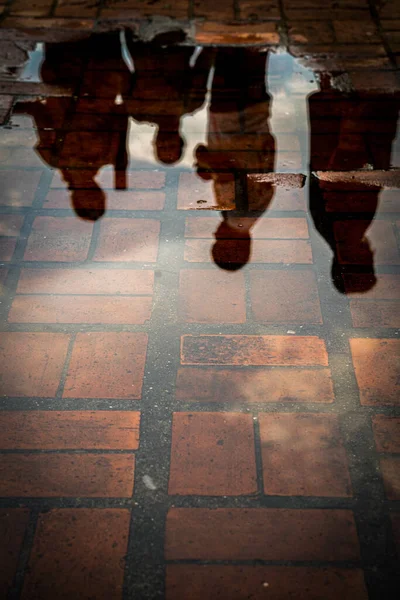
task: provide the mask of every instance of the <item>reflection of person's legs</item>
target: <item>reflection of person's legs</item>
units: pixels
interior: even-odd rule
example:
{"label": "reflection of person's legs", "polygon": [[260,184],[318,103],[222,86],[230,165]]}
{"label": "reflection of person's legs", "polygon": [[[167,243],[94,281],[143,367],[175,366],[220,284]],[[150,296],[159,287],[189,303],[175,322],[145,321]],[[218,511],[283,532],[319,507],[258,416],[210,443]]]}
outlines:
{"label": "reflection of person's legs", "polygon": [[216,57],[209,120],[207,147],[200,145],[196,151],[198,174],[205,179],[212,179],[216,201],[221,207],[225,205],[225,188],[226,172],[233,172],[240,181],[243,197],[237,198],[236,211],[223,211],[223,220],[214,234],[216,239],[212,252],[215,263],[223,269],[233,270],[238,269],[249,261],[251,250],[251,229],[261,214],[266,210],[271,199],[273,191],[271,185],[264,197],[264,202],[253,211],[246,192],[246,175],[248,168],[272,172],[274,163],[274,140],[269,131],[269,104],[270,98],[266,90],[266,53],[251,49],[227,48],[219,50]]}
{"label": "reflection of person's legs", "polygon": [[[391,144],[396,132],[398,109],[398,101],[382,96],[361,95],[345,96],[332,89],[329,76],[321,79],[321,91],[309,97],[309,111],[311,132],[310,157],[310,171],[354,171],[365,168],[366,162],[372,162],[375,169],[390,169]],[[316,228],[332,249],[333,255],[331,271],[332,281],[338,291],[348,293],[353,291],[347,284],[344,289],[343,265],[361,265],[364,275],[362,291],[358,280],[356,292],[367,291],[375,285],[374,253],[366,233],[375,215],[380,191],[380,187],[363,185],[355,181],[349,183],[321,181],[312,176],[310,190],[310,211]],[[375,129],[385,131],[377,152],[374,137],[368,135]],[[351,213],[364,213],[361,219],[355,219]],[[364,206],[360,206],[359,198],[364,201]]]}

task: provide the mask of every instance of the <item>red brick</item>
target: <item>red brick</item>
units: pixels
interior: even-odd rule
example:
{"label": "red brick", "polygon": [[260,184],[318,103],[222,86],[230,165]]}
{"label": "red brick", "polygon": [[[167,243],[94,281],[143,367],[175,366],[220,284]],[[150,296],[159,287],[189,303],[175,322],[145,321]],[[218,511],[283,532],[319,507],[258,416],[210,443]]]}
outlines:
{"label": "red brick", "polygon": [[[127,184],[129,188],[133,188],[146,190],[153,189],[160,189],[164,187],[165,183],[165,172],[150,170],[126,170]],[[104,168],[97,174],[96,179],[98,185],[102,188],[113,190],[114,186],[115,172],[111,169]],[[93,181],[92,171],[88,171],[80,170],[80,177],[84,187],[90,187],[89,183]],[[55,172],[50,188],[65,188],[66,185],[59,172]],[[107,103],[107,111],[109,111],[109,107]]]}
{"label": "red brick", "polygon": [[2,541],[0,549],[0,560],[2,567],[0,571],[0,594],[2,598],[7,598],[15,575],[19,555],[29,518],[29,511],[25,509],[16,509],[2,508],[0,511],[0,533]]}
{"label": "red brick", "polygon": [[152,299],[148,297],[133,297],[74,295],[50,295],[46,296],[30,295],[28,296],[16,296],[12,304],[9,314],[8,321],[18,323],[66,323],[121,324],[142,324],[149,320],[151,315]]}
{"label": "red brick", "polygon": [[130,512],[125,509],[95,509],[80,508],[76,509],[54,509],[40,515],[22,595],[23,600],[37,600],[49,597],[56,597],[62,600],[71,600],[79,594],[83,598],[94,597],[98,600],[118,599],[122,597],[125,556],[127,551],[130,517]]}
{"label": "red brick", "polygon": [[[310,242],[305,240],[257,240],[251,241],[249,263],[284,264],[313,264],[312,253]],[[184,259],[188,262],[212,262],[211,250],[213,245],[211,240],[199,239],[190,239],[185,241]],[[230,262],[243,262],[243,256],[247,257],[248,251],[248,244],[243,250],[243,242],[240,240],[223,240],[223,249]]]}
{"label": "red brick", "polygon": [[211,270],[197,270],[181,270],[179,288],[180,298],[179,302],[181,318],[187,322],[212,323],[242,323],[246,320],[244,275],[240,272],[227,272]]}
{"label": "red brick", "polygon": [[360,273],[354,273],[352,274],[344,274],[343,276],[346,293],[351,294],[351,298],[385,300],[398,300],[400,293],[400,275],[388,274],[380,274],[376,275],[376,283],[370,288],[371,275]]}
{"label": "red brick", "polygon": [[253,416],[237,413],[174,413],[172,431],[171,462],[169,484],[169,493],[179,495],[243,495],[257,493],[256,471],[254,447]]}
{"label": "red brick", "polygon": [[[142,210],[157,211],[164,209],[165,199],[165,192],[156,190],[155,191],[105,190],[106,199],[105,202],[107,210]],[[62,189],[51,189],[47,195],[42,208],[55,209],[67,209],[71,208],[71,197],[69,191]],[[88,210],[98,208],[98,194],[90,189],[86,191],[85,200],[85,208]]]}
{"label": "red brick", "polygon": [[314,21],[316,22],[309,21],[311,22],[303,22],[297,23],[291,22],[291,26],[289,29],[289,39],[292,44],[306,44],[311,45],[327,43],[332,43],[335,41],[332,27],[330,22]]}
{"label": "red brick", "polygon": [[0,187],[1,191],[0,200],[1,205],[17,207],[24,206],[31,206],[34,199],[37,188],[42,172],[38,170],[32,171],[17,169],[8,169],[6,170],[0,170]]}
{"label": "red brick", "polygon": [[223,173],[213,174],[217,181],[209,180],[205,180],[195,173],[181,173],[179,178],[178,199],[178,203],[177,208],[182,210],[203,209],[231,210],[235,208],[235,187],[234,176],[229,173]]}
{"label": "red brick", "polygon": [[313,496],[346,497],[351,496],[351,486],[345,450],[342,442],[337,415],[326,414],[305,414],[277,413],[277,414],[259,414],[264,484],[264,492],[269,495],[282,496]]}
{"label": "red brick", "polygon": [[[368,264],[371,260],[370,255],[365,245],[361,242],[370,223],[363,221],[339,221],[334,224],[334,229],[338,252],[339,261],[343,264]],[[374,252],[373,258],[374,264],[384,264],[395,265],[400,264],[400,257],[397,249],[397,245],[392,226],[390,222],[379,220],[375,220],[368,230],[367,237]]]}
{"label": "red brick", "polygon": [[81,17],[96,17],[98,10],[98,5],[90,0],[79,0],[79,4],[74,0],[58,0],[56,8],[53,14],[57,17],[73,17],[77,15],[77,14]]}
{"label": "red brick", "polygon": [[[236,45],[253,43],[256,44],[260,43],[265,44],[279,44],[279,34],[275,23],[270,23],[266,22],[260,23],[252,23],[240,24],[242,23],[229,24],[209,20],[197,23],[195,39],[198,44],[232,44]],[[215,18],[214,10],[211,18]]]}
{"label": "red brick", "polygon": [[181,363],[189,365],[214,365],[305,366],[328,366],[328,357],[324,341],[316,336],[288,336],[234,335],[184,335],[181,339]]}
{"label": "red brick", "polygon": [[365,43],[367,41],[370,43],[381,43],[380,37],[376,30],[375,26],[372,19],[362,21],[358,20],[346,21],[342,20],[338,21],[333,21],[333,28],[334,28],[337,41],[341,44]]}
{"label": "red brick", "polygon": [[359,549],[353,513],[347,510],[311,509],[266,509],[262,508],[246,509],[231,509],[171,508],[168,514],[166,528],[166,556],[167,560],[186,559],[213,560],[313,560],[326,561],[357,560],[359,556]]}
{"label": "red brick", "polygon": [[12,259],[16,245],[16,239],[14,238],[5,237],[0,239],[0,261],[8,261]]}
{"label": "red brick", "polygon": [[[247,230],[254,224],[251,230],[251,235],[253,239],[309,239],[307,223],[305,218],[266,218],[254,219],[247,217],[229,217],[229,222],[232,226],[228,228],[225,233],[226,239],[239,239],[243,235],[241,227]],[[189,217],[186,219],[185,232],[185,238],[205,238],[212,239],[216,230],[221,223],[221,221],[213,217]],[[224,236],[223,230],[220,235]]]}
{"label": "red brick", "polygon": [[12,396],[28,396],[51,397],[55,395],[57,391],[69,343],[69,335],[58,333],[43,333],[5,332],[1,334],[0,347],[0,365],[2,394]]}
{"label": "red brick", "polygon": [[387,339],[369,339],[357,338],[355,339],[350,339],[350,345],[356,377],[360,394],[360,400],[362,405],[380,406],[389,405],[395,406],[400,402],[399,383],[399,367],[400,341]]}
{"label": "red brick", "polygon": [[24,217],[23,215],[13,214],[2,214],[1,218],[0,227],[0,236],[11,237],[18,236],[23,223]]}
{"label": "red brick", "polygon": [[126,18],[136,18],[146,16],[169,16],[174,19],[187,17],[188,7],[188,0],[177,0],[173,4],[155,3],[151,0],[145,0],[138,5],[138,0],[112,0],[112,2],[108,1],[103,8],[101,13],[103,17],[112,18],[121,18],[121,14]]}
{"label": "red brick", "polygon": [[275,1],[270,1],[267,3],[260,0],[240,0],[239,4],[240,14],[241,19],[252,19],[256,20],[260,19],[275,19],[279,20],[281,14],[279,8],[279,3]]}
{"label": "red brick", "polygon": [[377,415],[372,417],[372,421],[376,447],[378,452],[400,453],[400,418],[390,417],[383,415]]}
{"label": "red brick", "polygon": [[351,300],[350,304],[353,326],[357,328],[360,327],[376,327],[395,328],[400,327],[400,302],[396,301],[375,302],[358,300]]}
{"label": "red brick", "polygon": [[69,449],[77,450],[81,449],[134,450],[138,448],[139,442],[139,433],[140,413],[136,411],[20,411],[3,411],[2,416],[3,427],[0,432],[0,449],[44,450]]}
{"label": "red brick", "polygon": [[31,233],[29,237],[24,257],[25,260],[40,261],[59,261],[63,262],[76,261],[82,261],[86,259],[91,239],[93,224],[90,222],[81,220],[74,217],[55,217],[39,216],[34,219]]}
{"label": "red brick", "polygon": [[271,323],[291,323],[295,324],[322,323],[317,285],[314,273],[310,271],[285,271],[281,270],[257,271],[250,272],[250,295],[253,314],[256,321]]}
{"label": "red brick", "polygon": [[0,495],[7,497],[17,496],[42,497],[131,497],[133,488],[134,462],[134,455],[130,454],[23,454],[9,454],[0,455]]}
{"label": "red brick", "polygon": [[212,0],[194,0],[194,13],[195,17],[205,17],[209,19],[214,18],[220,20],[230,20],[234,19],[233,4],[231,0],[223,0],[216,5]]}
{"label": "red brick", "polygon": [[149,262],[153,263],[157,261],[160,224],[158,220],[142,219],[116,218],[109,218],[102,221],[100,228],[100,238],[94,256],[94,261]]}
{"label": "red brick", "polygon": [[282,566],[238,565],[190,565],[175,564],[167,566],[167,600],[201,600],[207,597],[211,589],[213,596],[219,600],[241,600],[245,598],[255,600],[263,600],[267,598],[274,600],[287,600],[292,597],[301,600],[336,600],[340,598],[344,600],[367,600],[368,596],[366,589],[362,569],[346,569]]}
{"label": "red brick", "polygon": [[400,456],[396,456],[394,457],[381,457],[380,464],[386,495],[389,500],[400,500]]}
{"label": "red brick", "polygon": [[147,345],[147,337],[146,333],[112,332],[78,333],[73,349],[63,395],[65,397],[112,398],[139,399],[141,395]]}
{"label": "red brick", "polygon": [[22,294],[100,294],[149,295],[153,294],[154,272],[150,270],[118,269],[22,269],[17,288],[17,293]]}
{"label": "red brick", "polygon": [[176,386],[176,396],[178,400],[212,402],[257,402],[261,403],[280,402],[305,402],[332,403],[334,398],[330,369],[301,369],[295,368],[251,369],[223,369],[184,367],[178,370]]}
{"label": "red brick", "polygon": [[49,16],[52,6],[52,0],[36,0],[32,3],[27,3],[26,0],[13,0],[11,7],[10,13],[14,15],[32,17],[42,17]]}

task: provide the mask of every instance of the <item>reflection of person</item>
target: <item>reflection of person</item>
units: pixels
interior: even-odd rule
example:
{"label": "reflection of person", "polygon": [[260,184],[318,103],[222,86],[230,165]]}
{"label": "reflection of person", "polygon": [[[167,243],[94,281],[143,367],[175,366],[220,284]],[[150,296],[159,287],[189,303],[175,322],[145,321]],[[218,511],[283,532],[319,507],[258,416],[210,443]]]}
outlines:
{"label": "reflection of person", "polygon": [[105,194],[94,179],[99,169],[106,165],[113,165],[116,173],[116,187],[123,190],[125,186],[125,173],[128,160],[126,148],[126,141],[128,117],[123,102],[116,103],[116,98],[129,90],[131,76],[122,58],[119,34],[107,34],[76,42],[46,45],[44,62],[41,71],[42,82],[54,85],[79,86],[79,100],[69,97],[52,97],[19,105],[18,110],[33,115],[38,129],[39,142],[35,149],[49,165],[59,169],[70,190],[73,207],[80,217],[94,220],[101,217],[105,210]]}
{"label": "reflection of person", "polygon": [[[368,163],[372,163],[375,169],[390,169],[391,146],[396,133],[399,100],[390,96],[355,93],[351,95],[345,95],[331,87],[331,77],[326,74],[321,77],[320,91],[309,97],[310,138],[310,171],[351,171],[365,168]],[[331,191],[336,191],[342,199],[339,214],[327,205],[328,191],[320,189],[317,178],[312,177],[310,189],[310,211],[316,228],[332,249],[333,255],[331,275],[333,283],[338,291],[345,293],[342,275],[342,264],[355,264],[362,265],[364,273],[369,276],[363,278],[364,286],[362,290],[358,281],[357,289],[351,290],[347,284],[346,292],[365,292],[375,286],[374,253],[366,233],[374,217],[377,208],[380,186],[363,186],[368,198],[368,205],[360,218],[352,218],[351,213],[352,197],[363,192],[363,187],[356,183],[352,186],[333,183],[328,186]],[[377,136],[380,140],[379,149],[367,145],[368,140],[376,144],[376,134],[371,136],[372,132],[385,134]]]}
{"label": "reflection of person", "polygon": [[246,172],[252,170],[272,172],[274,165],[274,139],[269,130],[269,109],[270,97],[266,89],[266,67],[267,55],[262,49],[240,48],[219,48],[215,58],[207,142],[207,146],[201,145],[196,148],[197,169],[198,175],[204,179],[212,179],[217,205],[226,206],[226,177],[228,172],[236,175],[241,194],[237,198],[236,211],[222,211],[223,220],[215,232],[216,241],[212,250],[212,255],[216,264],[223,269],[234,270],[238,269],[248,262],[251,251],[251,229],[259,217],[267,208],[272,198],[273,188],[267,183],[262,202],[255,207],[247,197]]}
{"label": "reflection of person", "polygon": [[204,48],[196,58],[194,54],[195,48],[188,46],[173,46],[165,47],[156,40],[151,43],[134,43],[129,37],[128,42],[129,50],[134,62],[135,70],[135,86],[132,94],[126,100],[130,115],[138,122],[149,122],[158,126],[155,144],[155,154],[157,159],[164,164],[175,164],[182,156],[185,142],[180,133],[180,121],[183,116],[192,113],[203,105],[207,90],[207,83],[213,50]]}

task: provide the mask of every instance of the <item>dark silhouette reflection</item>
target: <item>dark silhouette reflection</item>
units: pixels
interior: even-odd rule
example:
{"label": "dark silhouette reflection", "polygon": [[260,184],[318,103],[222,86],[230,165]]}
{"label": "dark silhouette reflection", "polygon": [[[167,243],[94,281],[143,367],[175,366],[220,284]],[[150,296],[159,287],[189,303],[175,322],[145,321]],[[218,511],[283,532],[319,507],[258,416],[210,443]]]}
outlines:
{"label": "dark silhouette reflection", "polygon": [[207,82],[213,54],[212,49],[205,49],[196,57],[194,48],[189,46],[161,46],[159,37],[152,43],[135,43],[128,37],[128,47],[133,58],[135,67],[135,85],[132,93],[127,100],[130,115],[138,122],[146,122],[157,125],[158,128],[154,144],[155,158],[163,164],[171,165],[179,161],[183,153],[185,142],[180,132],[180,124],[183,116],[194,112],[203,105],[207,90]]}
{"label": "dark silhouette reflection", "polygon": [[226,206],[227,185],[232,183],[234,176],[236,181],[236,211],[222,211],[223,220],[214,234],[216,241],[212,249],[213,260],[220,268],[228,270],[238,270],[247,263],[251,254],[251,229],[261,215],[267,208],[273,196],[273,187],[266,183],[263,195],[255,204],[247,195],[246,172],[251,170],[271,172],[274,167],[274,156],[275,144],[273,136],[269,133],[270,97],[266,88],[266,76],[267,54],[264,49],[238,48],[219,48],[215,56],[207,141],[207,146],[199,145],[196,150],[198,175],[204,179],[213,181],[214,192],[217,206]]}
{"label": "dark silhouette reflection", "polygon": [[[391,147],[396,134],[399,100],[394,96],[366,93],[343,94],[332,87],[330,75],[321,75],[320,91],[309,97],[310,136],[310,171],[353,171],[363,169],[389,169],[391,165]],[[364,185],[354,176],[353,181],[347,178],[343,181],[312,177],[310,188],[310,211],[316,228],[332,249],[333,255],[331,271],[332,282],[340,293],[355,293],[366,292],[374,286],[377,281],[374,264],[374,251],[366,233],[374,218],[381,188],[375,184]],[[348,278],[345,287],[343,275],[351,266],[363,273],[363,277],[352,280]]]}
{"label": "dark silhouette reflection", "polygon": [[44,83],[71,88],[71,97],[52,97],[34,102],[20,104],[17,110],[34,116],[40,140],[35,149],[49,165],[60,170],[63,178],[71,191],[72,206],[81,218],[95,220],[102,216],[105,210],[105,193],[93,179],[104,165],[113,165],[115,172],[115,189],[126,189],[125,173],[128,161],[126,145],[128,114],[124,102],[118,100],[129,93],[132,82],[131,74],[122,58],[119,34],[97,35],[84,41],[58,44],[46,44],[41,76]]}

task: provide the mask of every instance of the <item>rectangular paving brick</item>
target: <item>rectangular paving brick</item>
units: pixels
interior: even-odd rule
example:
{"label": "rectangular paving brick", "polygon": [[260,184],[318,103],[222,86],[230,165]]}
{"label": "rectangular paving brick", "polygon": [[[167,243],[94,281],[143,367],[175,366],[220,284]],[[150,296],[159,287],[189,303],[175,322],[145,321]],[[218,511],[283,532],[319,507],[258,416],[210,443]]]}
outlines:
{"label": "rectangular paving brick", "polygon": [[9,454],[0,454],[0,495],[6,497],[110,497],[131,497],[133,489],[133,482],[135,457],[131,454],[33,454]]}
{"label": "rectangular paving brick", "polygon": [[130,517],[130,512],[125,509],[97,509],[80,508],[76,509],[54,509],[40,515],[29,562],[28,572],[26,576],[22,594],[23,600],[37,600],[47,597],[50,589],[52,596],[65,600],[73,600],[78,594],[83,598],[94,597],[99,600],[121,599],[122,595],[125,556],[127,551]]}
{"label": "rectangular paving brick", "polygon": [[177,208],[181,210],[202,209],[231,210],[235,209],[235,187],[234,176],[229,173],[219,173],[215,175],[217,179],[215,183],[212,179],[204,179],[195,173],[181,173],[179,178],[178,197],[178,201]]}
{"label": "rectangular paving brick", "polygon": [[7,598],[15,576],[19,555],[29,518],[29,510],[18,508],[2,508],[0,511],[0,533],[2,541],[0,548],[0,561],[1,565],[0,574],[0,594],[2,598]]}
{"label": "rectangular paving brick", "polygon": [[239,335],[184,335],[181,339],[181,363],[189,365],[224,365],[285,366],[327,366],[329,361],[324,341],[316,336],[283,336]]}
{"label": "rectangular paving brick", "polygon": [[347,459],[340,432],[337,415],[310,413],[304,414],[282,413],[259,415],[264,486],[264,493],[269,495],[288,496],[312,496],[345,497],[351,496],[351,484],[347,464]]}
{"label": "rectangular paving brick", "polygon": [[151,297],[136,297],[65,295],[29,295],[25,296],[16,296],[12,304],[7,321],[19,323],[81,323],[104,324],[142,324],[149,320],[151,315],[152,303]]}
{"label": "rectangular paving brick", "polygon": [[159,221],[152,219],[108,218],[102,220],[100,227],[100,234],[98,244],[94,254],[94,261],[148,262],[152,263],[156,262],[158,253],[158,242],[160,227]]}
{"label": "rectangular paving brick", "polygon": [[191,600],[203,600],[212,591],[214,597],[220,600],[243,600],[244,598],[254,600],[263,600],[267,598],[273,600],[287,600],[292,597],[301,600],[336,600],[340,598],[344,600],[367,600],[368,596],[364,581],[363,571],[359,569],[344,569],[289,566],[233,565],[190,565],[175,564],[167,566],[166,591],[166,600],[183,600],[187,598]]}
{"label": "rectangular paving brick", "polygon": [[2,332],[0,342],[0,356],[1,394],[11,396],[28,396],[51,397],[55,395],[57,391],[67,352],[70,336],[62,333],[50,333],[40,332],[36,333],[14,332]]}
{"label": "rectangular paving brick", "polygon": [[[249,263],[294,264],[313,264],[311,243],[307,240],[266,240],[256,239],[252,241],[250,249]],[[189,262],[212,262],[211,250],[213,245],[212,240],[200,239],[187,239],[185,242],[184,259]],[[223,246],[225,254],[229,257],[229,262],[244,262],[241,258],[243,255],[247,257],[248,251],[248,243],[243,249],[243,241],[239,240],[223,240]]]}
{"label": "rectangular paving brick", "polygon": [[326,368],[319,369],[279,368],[265,369],[261,368],[253,369],[226,369],[186,367],[182,367],[178,369],[176,384],[176,396],[177,400],[212,402],[257,402],[261,403],[278,402],[300,402],[333,403],[334,395],[330,370]]}
{"label": "rectangular paving brick", "polygon": [[18,283],[17,294],[108,294],[149,295],[153,294],[154,271],[150,270],[122,269],[22,269]]}
{"label": "rectangular paving brick", "polygon": [[[165,173],[161,171],[149,170],[126,170],[127,185],[129,189],[160,189],[164,187],[165,183]],[[115,174],[113,169],[104,168],[96,175],[96,181],[101,188],[113,190],[115,182]],[[93,180],[92,171],[85,171],[80,169],[80,180],[83,188],[88,189],[93,186]],[[59,172],[55,172],[51,184],[51,188],[65,188],[66,186]],[[96,102],[94,111],[92,110],[94,105],[86,106],[87,112],[94,112],[97,114],[101,113],[101,105],[105,104],[101,99],[100,104]],[[83,107],[84,102],[91,102],[93,99],[80,98],[79,103],[80,107]],[[108,101],[105,105],[105,111],[109,112],[109,104]]]}
{"label": "rectangular paving brick", "polygon": [[389,500],[400,500],[400,456],[393,456],[391,457],[382,457],[380,460],[380,466],[386,495]]}
{"label": "rectangular paving brick", "polygon": [[147,346],[147,337],[146,333],[114,332],[94,332],[90,333],[78,333],[74,345],[63,393],[63,397],[140,399],[141,394]]}
{"label": "rectangular paving brick", "polygon": [[92,222],[79,219],[72,217],[56,217],[40,216],[35,218],[24,255],[24,259],[28,261],[59,261],[63,262],[76,261],[81,261],[86,260],[90,244],[93,226]]}
{"label": "rectangular paving brick", "polygon": [[376,415],[372,417],[372,422],[376,447],[378,452],[396,453],[400,453],[400,418],[386,416],[384,415]]}
{"label": "rectangular paving brick", "polygon": [[41,450],[72,449],[77,450],[81,449],[134,450],[139,447],[139,435],[140,413],[136,411],[4,411],[1,416],[3,425],[0,434],[0,448],[9,450],[14,449],[32,449]]}
{"label": "rectangular paving brick", "polygon": [[181,319],[186,322],[205,323],[242,323],[246,321],[245,293],[244,275],[240,272],[228,272],[211,270],[189,269],[180,271],[179,292],[179,306]]}
{"label": "rectangular paving brick", "polygon": [[309,560],[328,561],[359,560],[359,548],[353,513],[347,510],[313,509],[266,509],[262,508],[246,509],[236,509],[221,508],[213,509],[191,508],[171,508],[167,515],[165,552],[167,560],[191,559],[206,560],[294,560],[305,561]]}
{"label": "rectangular paving brick", "polygon": [[8,169],[6,170],[0,170],[0,205],[16,207],[27,207],[32,205],[40,179],[42,174],[41,170]]}
{"label": "rectangular paving brick", "polygon": [[360,396],[360,401],[362,405],[382,406],[387,405],[397,406],[400,401],[400,386],[399,382],[400,364],[400,340],[381,339],[354,338],[350,340],[350,345],[355,373],[358,385]]}
{"label": "rectangular paving brick", "polygon": [[14,237],[18,236],[24,220],[24,216],[17,214],[2,214],[1,218],[0,227],[0,236],[10,237]]}
{"label": "rectangular paving brick", "polygon": [[362,327],[374,327],[395,328],[400,327],[400,301],[373,301],[351,300],[350,305],[353,326],[357,328]]}
{"label": "rectangular paving brick", "polygon": [[16,238],[6,237],[0,237],[0,261],[8,261],[12,260],[16,245]]}
{"label": "rectangular paving brick", "polygon": [[257,271],[250,272],[250,296],[253,315],[255,320],[268,323],[299,324],[322,324],[322,319],[318,291],[315,275],[311,270],[291,271],[285,270]]}
{"label": "rectangular paving brick", "polygon": [[230,495],[244,495],[257,493],[253,422],[252,416],[239,413],[174,413],[172,428],[171,463],[169,482],[169,493],[179,495],[209,495],[213,496]]}
{"label": "rectangular paving brick", "polygon": [[[307,223],[305,218],[266,218],[254,219],[247,217],[239,217],[235,218],[229,218],[229,223],[235,224],[235,229],[231,228],[227,229],[226,238],[233,237],[241,238],[241,227],[247,229],[254,224],[251,230],[251,235],[253,239],[309,239]],[[185,237],[190,238],[208,238],[212,239],[215,231],[222,221],[214,217],[187,217],[185,225]],[[219,235],[223,236],[223,231]],[[237,231],[237,235],[235,236],[235,231]]]}
{"label": "rectangular paving brick", "polygon": [[345,274],[342,276],[344,281],[346,293],[351,295],[351,298],[374,300],[398,300],[400,295],[400,275],[390,274],[375,274],[376,282],[370,274],[356,273],[352,274]]}
{"label": "rectangular paving brick", "polygon": [[[163,210],[165,202],[165,192],[157,190],[104,190],[106,197],[106,204],[107,210],[125,210],[129,211],[138,210],[143,210],[156,211]],[[71,208],[71,199],[69,190],[59,189],[50,189],[43,204],[43,208],[52,209],[67,209]],[[86,190],[85,201],[85,206],[86,210],[98,208],[98,195],[95,190]]]}

